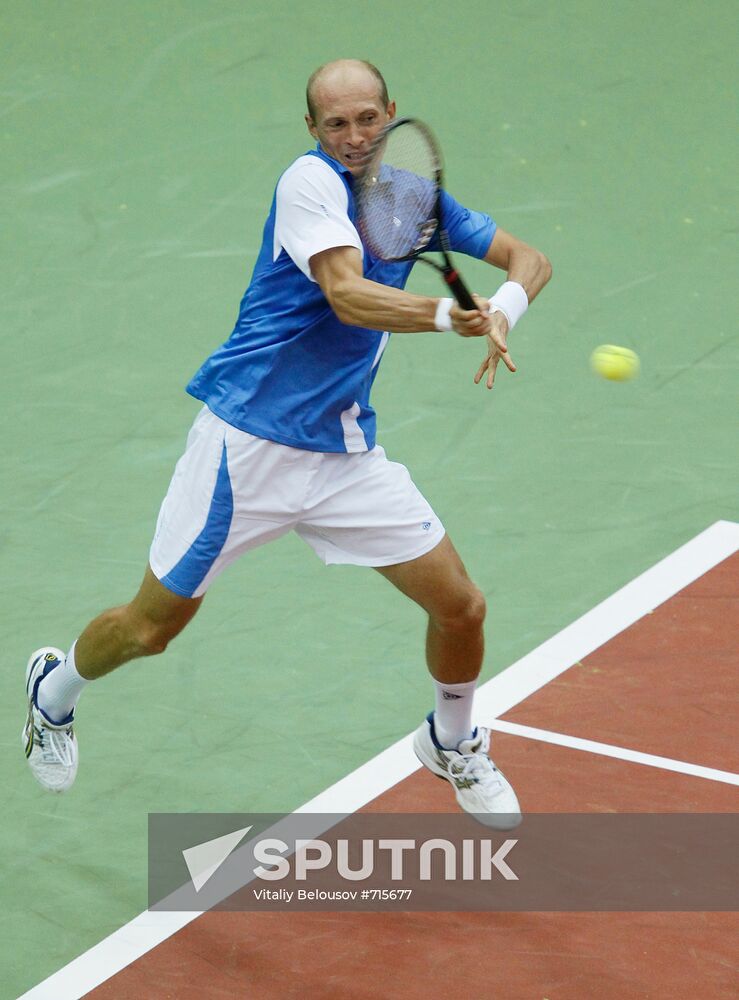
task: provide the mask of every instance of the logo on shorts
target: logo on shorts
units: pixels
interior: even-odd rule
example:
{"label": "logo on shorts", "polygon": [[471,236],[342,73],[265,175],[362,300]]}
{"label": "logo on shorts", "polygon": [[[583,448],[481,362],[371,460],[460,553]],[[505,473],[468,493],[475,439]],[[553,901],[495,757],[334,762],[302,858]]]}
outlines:
{"label": "logo on shorts", "polygon": [[426,531],[430,530],[431,525],[431,521],[426,521],[422,523],[422,528],[425,532]]}

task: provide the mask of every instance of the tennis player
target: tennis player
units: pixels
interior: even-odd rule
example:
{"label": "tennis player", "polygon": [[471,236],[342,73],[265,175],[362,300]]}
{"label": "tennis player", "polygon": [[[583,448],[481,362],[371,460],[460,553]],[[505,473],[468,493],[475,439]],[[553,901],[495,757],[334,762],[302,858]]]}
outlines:
{"label": "tennis player", "polygon": [[519,806],[513,789],[488,756],[490,731],[472,726],[473,695],[482,663],[485,604],[434,511],[401,464],[390,461],[375,440],[375,416],[369,393],[390,334],[451,330],[463,337],[480,337],[486,352],[473,380],[492,386],[499,361],[516,370],[507,352],[507,334],[551,276],[546,256],[497,227],[488,215],[466,209],[445,192],[442,207],[452,250],[482,259],[508,273],[492,300],[478,298],[476,310],[463,310],[450,299],[414,295],[403,290],[413,264],[378,262],[364,247],[354,223],[352,183],[375,136],[396,114],[382,76],[373,64],[341,59],[318,68],[308,80],[306,124],[316,145],[281,173],[264,229],[261,249],[232,334],[196,372],[186,390],[202,403],[160,511],[142,585],[130,604],[105,611],[89,624],[66,654],[50,645],[32,653],[26,671],[28,714],[23,733],[24,750],[35,778],[49,791],[66,791],[75,780],[79,754],[73,726],[78,698],[88,684],[134,658],[161,653],[192,619],[212,581],[239,556],[294,529],[325,563],[371,566],[428,613],[426,655],[435,690],[435,708],[414,735],[414,748],[423,765],[452,784],[460,806],[492,826],[507,828],[519,822]]}

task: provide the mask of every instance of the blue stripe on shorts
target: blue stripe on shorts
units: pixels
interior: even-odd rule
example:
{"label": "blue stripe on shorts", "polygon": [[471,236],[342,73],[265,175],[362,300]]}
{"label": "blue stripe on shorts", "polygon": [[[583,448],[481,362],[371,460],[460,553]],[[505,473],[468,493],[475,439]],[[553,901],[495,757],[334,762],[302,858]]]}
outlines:
{"label": "blue stripe on shorts", "polygon": [[167,588],[182,596],[191,597],[205,578],[218,557],[228,537],[233,514],[233,497],[227,462],[227,449],[224,441],[219,469],[207,518],[203,528],[188,550],[174,567],[160,580]]}

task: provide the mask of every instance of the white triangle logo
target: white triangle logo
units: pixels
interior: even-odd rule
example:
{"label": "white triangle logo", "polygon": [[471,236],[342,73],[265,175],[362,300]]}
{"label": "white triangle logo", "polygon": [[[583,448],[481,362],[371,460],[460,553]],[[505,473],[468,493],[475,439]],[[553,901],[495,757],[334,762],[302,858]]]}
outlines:
{"label": "white triangle logo", "polygon": [[200,844],[182,851],[194,887],[197,893],[225,861],[245,836],[252,829],[251,825],[245,828]]}

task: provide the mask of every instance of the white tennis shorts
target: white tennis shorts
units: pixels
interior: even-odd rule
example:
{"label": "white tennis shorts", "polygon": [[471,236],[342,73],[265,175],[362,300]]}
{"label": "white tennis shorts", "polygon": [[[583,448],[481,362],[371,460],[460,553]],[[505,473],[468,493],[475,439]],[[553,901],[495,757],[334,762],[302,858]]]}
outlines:
{"label": "white tennis shorts", "polygon": [[223,569],[243,553],[295,529],[326,564],[344,563],[378,567],[409,561],[431,551],[444,536],[444,528],[403,465],[388,460],[381,446],[367,452],[330,454],[297,449],[259,438],[230,426],[204,406],[194,423],[159,513],[155,536],[150,549],[150,565],[155,575],[170,590],[185,597],[200,597]]}

